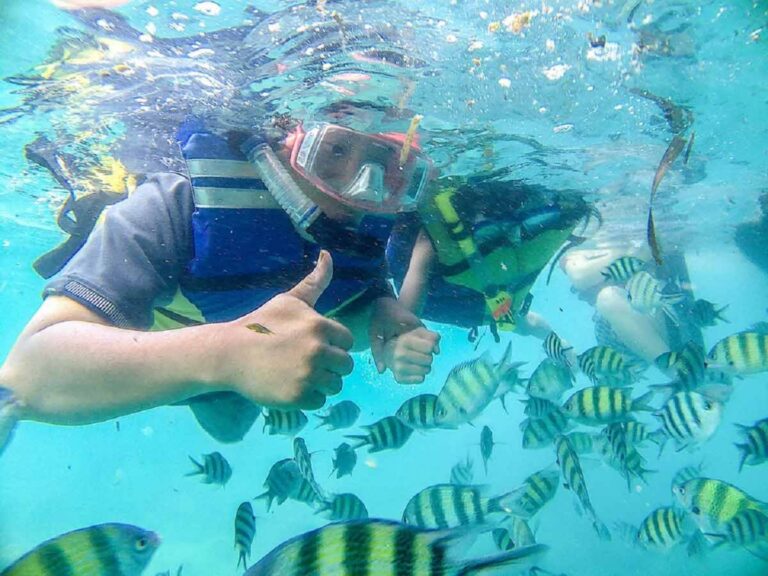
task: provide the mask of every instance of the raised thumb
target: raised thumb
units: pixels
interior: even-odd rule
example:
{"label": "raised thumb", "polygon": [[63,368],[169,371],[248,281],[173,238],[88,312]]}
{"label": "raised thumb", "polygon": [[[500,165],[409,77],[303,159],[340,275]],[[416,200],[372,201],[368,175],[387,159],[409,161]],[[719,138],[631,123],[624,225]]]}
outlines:
{"label": "raised thumb", "polygon": [[287,293],[305,302],[313,308],[317,301],[331,282],[333,273],[333,263],[330,255],[326,250],[321,250],[317,263],[313,271],[291,289]]}

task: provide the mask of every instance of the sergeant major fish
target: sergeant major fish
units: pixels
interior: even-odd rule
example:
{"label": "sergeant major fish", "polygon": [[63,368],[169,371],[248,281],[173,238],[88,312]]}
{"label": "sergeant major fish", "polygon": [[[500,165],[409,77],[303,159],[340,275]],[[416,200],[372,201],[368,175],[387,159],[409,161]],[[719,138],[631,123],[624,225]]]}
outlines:
{"label": "sergeant major fish", "polygon": [[426,430],[431,429],[436,427],[435,418],[435,407],[437,400],[437,396],[433,394],[420,394],[405,401],[396,412],[396,416],[407,425],[414,429]]}
{"label": "sergeant major fish", "polygon": [[344,521],[365,519],[369,517],[367,508],[361,499],[352,493],[335,494],[331,499],[324,501],[316,513],[328,512],[329,516],[332,521]]}
{"label": "sergeant major fish", "polygon": [[722,416],[722,404],[694,391],[687,391],[673,394],[662,408],[654,414],[660,419],[663,429],[667,436],[675,441],[678,449],[682,449],[705,442],[714,434],[720,423]]}
{"label": "sergeant major fish", "polygon": [[267,512],[271,507],[272,503],[276,498],[278,505],[283,504],[298,488],[301,481],[303,479],[296,463],[291,457],[277,462],[271,467],[264,484],[266,491],[254,499],[267,499]]}
{"label": "sergeant major fish", "polygon": [[370,425],[361,426],[366,430],[366,434],[360,435],[347,435],[346,437],[357,441],[357,444],[352,447],[356,449],[363,446],[368,446],[371,453],[389,449],[397,449],[403,446],[410,437],[413,432],[413,428],[402,423],[400,419],[394,416],[388,416]]}
{"label": "sergeant major fish", "polygon": [[319,576],[351,576],[359,574],[396,574],[400,576],[418,576],[428,574],[439,574],[443,576],[479,576],[492,570],[515,566],[532,560],[547,550],[546,546],[539,544],[514,550],[490,557],[466,560],[458,560],[458,552],[466,549],[466,532],[462,530],[448,531],[428,531],[388,520],[360,520],[331,524],[293,538],[278,546],[247,571],[244,576],[298,576],[312,574]]}
{"label": "sergeant major fish", "polygon": [[155,533],[131,525],[111,523],[92,526],[63,534],[41,544],[23,556],[1,572],[0,576],[59,576],[67,574],[75,574],[79,576],[113,576],[117,574],[124,576],[140,576],[145,570],[160,544],[160,539]]}
{"label": "sergeant major fish", "polygon": [[613,261],[601,271],[601,275],[607,280],[622,284],[628,280],[637,272],[645,268],[646,262],[639,258],[631,256],[622,256]]}
{"label": "sergeant major fish", "polygon": [[744,331],[729,336],[719,341],[710,351],[708,355],[708,363],[742,375],[760,373],[768,370],[768,334],[754,331]]}
{"label": "sergeant major fish", "polygon": [[582,389],[573,394],[566,402],[563,407],[564,413],[573,419],[584,424],[597,425],[630,420],[633,412],[654,410],[648,405],[653,396],[651,391],[635,399],[631,399],[631,390],[627,389],[604,386],[595,386]]}
{"label": "sergeant major fish", "polygon": [[483,495],[483,489],[479,486],[461,486],[453,484],[437,484],[425,488],[412,497],[407,504],[402,517],[404,523],[422,528],[436,529],[455,528],[461,526],[484,525],[504,515],[505,511],[502,507],[503,497],[490,498]]}
{"label": "sergeant major fish", "polygon": [[684,295],[681,291],[671,292],[665,292],[662,284],[647,272],[639,271],[632,276],[627,282],[626,287],[631,306],[636,310],[643,313],[649,313],[661,308],[674,324],[680,324],[673,306],[684,299]]}
{"label": "sergeant major fish", "polygon": [[500,506],[508,513],[524,519],[530,519],[535,515],[553,498],[557,491],[560,475],[558,468],[553,465],[527,477],[521,486],[510,492],[500,500]]}
{"label": "sergeant major fish", "polygon": [[298,434],[306,425],[308,420],[305,414],[300,410],[281,410],[272,408],[267,411],[264,417],[264,430],[269,429],[269,435],[285,435],[292,436]]}
{"label": "sergeant major fish", "polygon": [[509,528],[497,528],[492,531],[492,535],[494,543],[499,550],[506,551],[535,544],[535,538],[533,532],[527,522],[521,518],[512,516],[508,524]]}
{"label": "sergeant major fish", "polygon": [[468,456],[465,461],[456,463],[451,469],[450,478],[450,482],[455,485],[464,486],[472,484],[474,475],[473,472],[473,462]]}
{"label": "sergeant major fish", "polygon": [[736,425],[745,437],[746,443],[735,443],[741,453],[741,457],[739,465],[739,473],[745,464],[752,465],[758,465],[768,460],[768,417],[757,422],[752,426]]}
{"label": "sergeant major fish", "polygon": [[543,347],[548,358],[558,361],[564,364],[569,368],[572,368],[568,352],[572,353],[573,347],[571,346],[567,346],[563,341],[554,331],[550,331],[545,338],[543,342]]}
{"label": "sergeant major fish", "polygon": [[352,401],[346,400],[338,403],[330,407],[325,415],[317,415],[321,421],[317,427],[327,426],[330,431],[350,427],[354,425],[360,413],[360,408]]}
{"label": "sergeant major fish", "polygon": [[718,532],[739,513],[750,509],[765,512],[767,508],[765,503],[755,499],[740,489],[726,482],[710,478],[698,477],[685,482],[676,489],[675,494],[681,506],[689,512],[701,530],[706,534]]}
{"label": "sergeant major fish", "polygon": [[682,542],[692,528],[686,512],[674,507],[665,506],[654,510],[644,518],[636,532],[635,541],[644,548],[667,550]]}
{"label": "sergeant major fish", "polygon": [[439,394],[435,409],[435,419],[437,426],[444,428],[455,428],[462,424],[470,422],[481,413],[494,397],[511,354],[511,345],[508,345],[500,362],[494,366],[487,352],[479,358],[459,364],[451,370],[442,389]]}
{"label": "sergeant major fish", "polygon": [[519,425],[522,432],[522,447],[525,449],[539,449],[549,447],[555,438],[566,431],[571,427],[567,416],[562,409],[558,408],[539,418],[527,418]]}
{"label": "sergeant major fish", "polygon": [[237,566],[239,569],[241,562],[244,570],[247,569],[247,561],[250,556],[251,548],[255,534],[255,518],[251,504],[247,501],[241,503],[237,510],[235,518],[235,547],[239,554]]}
{"label": "sergeant major fish", "polygon": [[559,402],[563,392],[573,387],[574,379],[572,371],[564,364],[558,361],[547,358],[540,363],[531,376],[527,383],[526,390],[529,396],[533,397],[546,399],[555,402]]}
{"label": "sergeant major fish", "polygon": [[228,482],[232,475],[232,471],[231,467],[225,458],[218,452],[214,452],[203,455],[203,462],[200,463],[190,456],[188,457],[197,469],[187,474],[187,476],[201,475],[203,483],[210,484],[219,484],[223,486]]}
{"label": "sergeant major fish", "polygon": [[715,548],[726,544],[744,548],[762,560],[768,562],[768,515],[763,511],[752,509],[747,509],[738,513],[729,521],[723,525],[720,532],[705,534],[711,539],[715,541]]}

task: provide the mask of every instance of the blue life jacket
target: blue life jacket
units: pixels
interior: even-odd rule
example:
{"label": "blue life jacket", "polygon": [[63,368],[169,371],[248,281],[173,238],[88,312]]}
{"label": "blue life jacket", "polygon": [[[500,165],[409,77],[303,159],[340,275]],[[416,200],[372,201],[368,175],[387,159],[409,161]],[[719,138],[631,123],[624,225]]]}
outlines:
{"label": "blue life jacket", "polygon": [[393,224],[390,219],[366,216],[353,234],[369,248],[365,254],[348,250],[349,242],[324,238],[321,245],[306,239],[297,232],[290,218],[273,198],[260,179],[254,166],[239,149],[223,138],[200,128],[180,135],[179,141],[193,190],[195,207],[192,219],[194,255],[179,283],[181,292],[170,306],[158,309],[159,314],[172,321],[171,325],[156,320],[155,328],[165,328],[184,323],[185,318],[197,322],[229,321],[254,310],[276,295],[291,288],[312,270],[321,248],[329,249],[334,263],[334,278],[317,303],[316,308],[320,313],[331,314],[365,294],[381,293],[386,271],[384,249]]}

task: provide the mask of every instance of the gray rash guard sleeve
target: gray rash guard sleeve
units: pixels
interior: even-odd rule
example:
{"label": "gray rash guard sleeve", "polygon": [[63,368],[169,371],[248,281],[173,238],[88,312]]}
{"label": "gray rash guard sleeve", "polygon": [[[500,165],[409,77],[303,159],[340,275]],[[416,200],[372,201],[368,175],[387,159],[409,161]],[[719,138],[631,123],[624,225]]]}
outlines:
{"label": "gray rash guard sleeve", "polygon": [[191,220],[194,205],[191,185],[187,179],[175,173],[161,173],[152,175],[125,200],[108,208],[103,219],[96,227],[83,247],[45,288],[43,295],[63,295],[75,300],[100,315],[115,326],[127,328],[146,329],[151,326],[153,304],[171,299],[176,291],[179,277],[192,257],[193,251]]}

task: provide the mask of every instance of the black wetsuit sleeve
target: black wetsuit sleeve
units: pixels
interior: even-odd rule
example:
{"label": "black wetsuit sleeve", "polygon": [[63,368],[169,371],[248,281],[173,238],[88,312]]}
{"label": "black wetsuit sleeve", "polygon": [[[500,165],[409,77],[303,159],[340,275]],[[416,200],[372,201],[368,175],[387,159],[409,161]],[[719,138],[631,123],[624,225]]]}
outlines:
{"label": "black wetsuit sleeve", "polygon": [[103,317],[115,326],[127,328],[146,329],[151,326],[153,304],[172,298],[178,285],[178,280],[192,256],[193,249],[191,225],[191,218],[194,207],[191,185],[185,177],[171,173],[153,174],[125,200],[110,207],[83,247],[45,288],[43,295],[64,295],[77,301]]}

